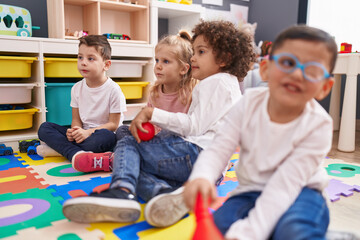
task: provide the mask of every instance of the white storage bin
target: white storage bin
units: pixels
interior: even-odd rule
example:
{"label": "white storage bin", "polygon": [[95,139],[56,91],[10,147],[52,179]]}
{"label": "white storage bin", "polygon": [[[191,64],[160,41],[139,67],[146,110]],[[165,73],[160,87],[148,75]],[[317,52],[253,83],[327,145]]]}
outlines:
{"label": "white storage bin", "polygon": [[134,104],[127,104],[127,110],[128,111],[124,112],[124,119],[125,121],[129,121],[133,120],[138,113],[142,110],[142,108],[146,107],[147,103],[138,103]]}
{"label": "white storage bin", "polygon": [[29,83],[27,84],[0,84],[0,104],[17,104],[22,103],[20,104],[26,103],[30,103],[31,101],[31,95],[32,89],[37,85],[34,83]]}
{"label": "white storage bin", "polygon": [[111,64],[112,63],[110,68],[107,72],[107,76],[108,76],[112,78],[119,77],[123,77],[132,78],[130,77],[137,78],[142,77],[142,68],[146,63],[147,65],[147,61],[133,60],[111,60]]}

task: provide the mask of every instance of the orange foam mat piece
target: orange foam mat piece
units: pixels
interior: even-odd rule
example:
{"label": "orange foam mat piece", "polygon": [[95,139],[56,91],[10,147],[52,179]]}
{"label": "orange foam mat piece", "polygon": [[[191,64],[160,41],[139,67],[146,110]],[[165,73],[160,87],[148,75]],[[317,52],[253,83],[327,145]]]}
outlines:
{"label": "orange foam mat piece", "polygon": [[13,168],[6,170],[0,172],[0,194],[9,193],[15,193],[26,192],[28,189],[35,188],[43,189],[49,186],[49,184],[44,184],[44,179],[39,177],[37,173],[32,172],[33,168],[27,167],[29,168]]}

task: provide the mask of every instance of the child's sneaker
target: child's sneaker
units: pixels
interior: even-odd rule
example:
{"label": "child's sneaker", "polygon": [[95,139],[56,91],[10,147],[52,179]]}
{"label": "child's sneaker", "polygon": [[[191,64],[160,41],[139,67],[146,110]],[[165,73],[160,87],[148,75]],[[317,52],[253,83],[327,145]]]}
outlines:
{"label": "child's sneaker", "polygon": [[111,188],[99,193],[92,193],[88,196],[84,197],[71,198],[64,202],[63,207],[63,213],[65,217],[72,221],[82,223],[105,222],[134,222],[140,217],[141,209],[140,205],[134,195],[118,188]]}
{"label": "child's sneaker", "polygon": [[166,227],[174,224],[177,222],[189,212],[189,210],[185,204],[182,193],[183,193],[184,188],[182,187],[170,193],[161,194],[151,199],[147,204],[145,208],[145,213],[144,211],[146,221],[151,225],[157,227]]}
{"label": "child's sneaker", "polygon": [[80,151],[73,156],[72,160],[72,164],[73,168],[80,172],[86,172],[105,171],[112,171],[112,152],[100,153],[96,153]]}

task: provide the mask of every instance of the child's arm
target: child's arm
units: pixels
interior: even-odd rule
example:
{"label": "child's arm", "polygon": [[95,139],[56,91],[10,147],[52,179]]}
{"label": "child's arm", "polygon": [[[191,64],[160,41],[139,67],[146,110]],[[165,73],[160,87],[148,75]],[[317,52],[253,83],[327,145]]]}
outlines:
{"label": "child's arm", "polygon": [[210,130],[215,132],[218,124],[222,118],[239,98],[240,98],[241,94],[237,80],[231,81],[218,75],[210,77],[197,85],[193,91],[193,96],[191,105],[188,114],[182,113],[172,113],[156,108],[154,110],[151,121],[163,129],[169,130],[182,136],[202,136]]}
{"label": "child's arm", "polygon": [[107,129],[114,132],[117,128],[120,120],[120,117],[121,113],[110,113],[109,116],[109,121],[106,123],[97,127],[88,129],[87,130],[80,128],[72,129],[74,129],[72,135],[77,144],[82,142],[92,134],[95,130],[100,129]]}
{"label": "child's arm", "polygon": [[241,134],[241,129],[238,122],[242,122],[243,111],[242,110],[242,102],[238,101],[229,111],[224,118],[224,121],[219,128],[220,129],[213,140],[211,145],[206,149],[201,152],[196,161],[188,181],[185,186],[184,195],[185,202],[190,209],[193,209],[198,191],[200,191],[205,199],[209,196],[212,201],[215,200],[216,192],[215,183],[228,163],[237,146],[240,144]]}
{"label": "child's arm", "polygon": [[332,125],[331,121],[325,122],[323,121],[316,125],[300,142],[295,145],[292,154],[286,157],[281,165],[277,167],[276,171],[271,177],[257,200],[254,208],[249,213],[248,217],[242,220],[239,220],[232,224],[226,235],[227,238],[236,238],[240,233],[243,239],[267,239],[275,227],[280,218],[289,208],[294,202],[304,187],[307,186],[317,189],[321,189],[325,186],[311,185],[313,179],[315,184],[327,174],[318,171],[320,168],[323,172],[322,162],[328,152],[331,148],[332,134]]}
{"label": "child's arm", "polygon": [[72,108],[72,122],[71,126],[72,128],[75,127],[82,127],[82,125],[83,125],[80,117],[79,110],[78,108]]}

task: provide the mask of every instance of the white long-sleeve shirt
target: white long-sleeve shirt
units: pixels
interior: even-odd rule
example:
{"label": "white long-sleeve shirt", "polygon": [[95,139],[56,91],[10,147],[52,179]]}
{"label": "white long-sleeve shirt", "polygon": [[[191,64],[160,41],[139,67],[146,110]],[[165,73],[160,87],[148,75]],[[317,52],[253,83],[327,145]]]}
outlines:
{"label": "white long-sleeve shirt", "polygon": [[250,211],[248,217],[233,223],[226,234],[227,238],[256,240],[260,239],[267,239],[270,235],[280,218],[293,203],[305,186],[322,191],[327,184],[327,175],[322,165],[322,161],[331,148],[332,134],[332,120],[323,108],[314,100],[307,103],[305,108],[301,115],[289,123],[279,124],[271,121],[267,109],[269,95],[268,88],[248,89],[243,97],[234,106],[224,118],[224,122],[210,147],[206,150],[201,152],[190,176],[190,180],[197,178],[205,178],[213,184],[228,162],[236,147],[240,145],[240,154],[239,161],[234,165],[239,185],[231,194],[234,195],[250,191],[262,191],[256,202],[255,207]]}
{"label": "white long-sleeve shirt", "polygon": [[227,73],[217,73],[202,80],[194,87],[192,94],[192,101],[188,113],[174,113],[155,108],[152,115],[151,122],[157,125],[163,129],[166,129],[182,136],[184,139],[197,145],[204,149],[209,146],[219,128],[223,117],[241,96],[238,80],[235,76]]}

